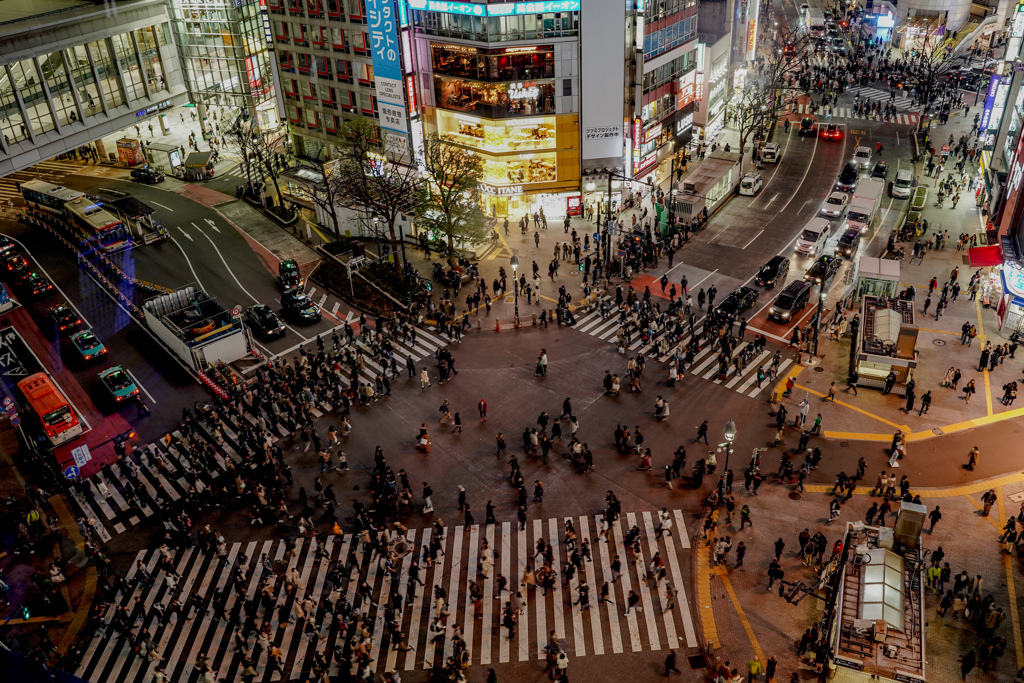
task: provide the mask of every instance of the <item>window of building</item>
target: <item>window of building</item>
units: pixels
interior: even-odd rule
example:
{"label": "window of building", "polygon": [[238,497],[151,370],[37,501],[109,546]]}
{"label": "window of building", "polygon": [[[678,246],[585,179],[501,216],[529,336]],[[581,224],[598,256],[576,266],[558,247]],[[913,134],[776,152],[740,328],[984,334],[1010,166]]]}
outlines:
{"label": "window of building", "polygon": [[554,113],[554,82],[532,81],[524,81],[490,84],[443,76],[434,76],[435,95],[437,106],[445,109],[475,114],[488,118],[503,118]]}
{"label": "window of building", "polygon": [[530,15],[522,15],[499,17],[481,17],[415,10],[414,17],[417,31],[428,34],[486,42],[501,42],[506,41],[571,36],[578,35],[578,12],[564,12]]}
{"label": "window of building", "polygon": [[554,74],[553,45],[544,46],[485,50],[449,45],[431,44],[432,65],[434,73],[458,76],[483,81],[493,82],[553,78]]}
{"label": "window of building", "polygon": [[73,85],[68,79],[60,52],[38,58],[40,66],[48,88],[52,105],[60,125],[66,125],[78,119],[78,115],[71,89]]}
{"label": "window of building", "polygon": [[123,78],[128,100],[132,102],[145,98],[146,94],[142,81],[141,71],[136,56],[130,35],[126,33],[114,36],[112,40]]}
{"label": "window of building", "polygon": [[74,88],[77,88],[79,98],[85,116],[90,116],[102,111],[102,99],[98,90],[85,47],[80,45],[64,51],[65,57],[69,65]]}
{"label": "window of building", "polygon": [[124,98],[117,77],[117,71],[113,60],[110,55],[106,41],[100,40],[88,43],[88,49],[92,57],[96,70],[101,82],[101,86],[108,108],[116,107],[124,103]]}
{"label": "window of building", "polygon": [[673,81],[695,68],[696,64],[696,50],[687,53],[643,75],[643,92],[648,93]]}
{"label": "window of building", "polygon": [[136,30],[136,40],[144,68],[147,81],[152,92],[165,91],[167,89],[154,31],[152,27]]}
{"label": "window of building", "polygon": [[11,64],[15,87],[17,87],[23,101],[29,125],[36,134],[42,133],[54,129],[54,123],[47,104],[45,94],[37,74],[34,61],[30,59]]}
{"label": "window of building", "polygon": [[12,85],[5,69],[0,68],[0,106],[4,112],[0,119],[0,128],[8,144],[27,138],[27,129],[14,93]]}
{"label": "window of building", "polygon": [[366,115],[371,116],[376,116],[376,110],[372,96],[366,93],[359,93],[359,103],[361,111]]}
{"label": "window of building", "polygon": [[563,79],[563,96],[567,97],[572,96],[572,79]]}

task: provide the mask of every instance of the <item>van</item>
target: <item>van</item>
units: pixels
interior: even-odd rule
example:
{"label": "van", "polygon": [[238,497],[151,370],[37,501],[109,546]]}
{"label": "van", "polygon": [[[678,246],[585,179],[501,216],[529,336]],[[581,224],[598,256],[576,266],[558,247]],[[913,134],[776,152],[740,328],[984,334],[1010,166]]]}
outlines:
{"label": "van", "polygon": [[848,208],[844,227],[858,229],[862,232],[866,232],[874,225],[877,214],[877,204],[869,199],[859,198],[855,198],[850,204]]}
{"label": "van", "polygon": [[796,252],[806,254],[815,255],[822,250],[829,236],[830,230],[830,225],[829,221],[823,218],[813,218],[805,227],[797,239],[796,244]]}
{"label": "van", "polygon": [[811,282],[801,281],[796,281],[791,283],[778,295],[768,311],[768,319],[784,323],[792,320],[794,316],[808,304],[812,286]]}
{"label": "van", "polygon": [[776,142],[770,142],[765,145],[761,153],[761,160],[765,163],[777,163],[782,159],[782,153],[781,146]]}
{"label": "van", "polygon": [[852,258],[857,251],[860,242],[862,233],[858,228],[849,228],[840,236],[837,247],[837,251],[842,257]]}

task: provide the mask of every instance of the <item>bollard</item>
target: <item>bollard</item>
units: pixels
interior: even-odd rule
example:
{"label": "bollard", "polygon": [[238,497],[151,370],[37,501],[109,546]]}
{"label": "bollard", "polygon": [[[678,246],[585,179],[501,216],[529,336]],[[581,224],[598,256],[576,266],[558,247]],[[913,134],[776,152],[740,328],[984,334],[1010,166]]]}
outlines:
{"label": "bollard", "polygon": [[532,325],[533,326],[537,326],[537,320],[536,313],[531,313]]}

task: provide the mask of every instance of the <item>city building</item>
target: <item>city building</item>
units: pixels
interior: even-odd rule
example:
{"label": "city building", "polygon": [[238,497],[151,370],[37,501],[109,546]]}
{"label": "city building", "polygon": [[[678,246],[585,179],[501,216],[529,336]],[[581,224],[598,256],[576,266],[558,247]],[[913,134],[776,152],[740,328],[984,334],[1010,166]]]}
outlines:
{"label": "city building", "polygon": [[168,0],[174,22],[179,53],[192,101],[197,104],[200,120],[207,120],[207,106],[217,106],[223,111],[246,112],[265,129],[278,127],[283,116],[283,107],[279,112],[272,46],[262,0]]}
{"label": "city building", "polygon": [[[4,48],[0,57],[0,175],[5,175],[92,142],[134,125],[163,125],[159,115],[174,106],[185,104],[189,100],[183,71],[178,56],[170,12],[163,0],[130,0],[109,5],[77,0],[53,0],[45,4],[45,15],[37,4],[13,3],[3,9],[0,36]],[[101,157],[117,159],[117,149],[106,149],[101,140],[95,145]]]}

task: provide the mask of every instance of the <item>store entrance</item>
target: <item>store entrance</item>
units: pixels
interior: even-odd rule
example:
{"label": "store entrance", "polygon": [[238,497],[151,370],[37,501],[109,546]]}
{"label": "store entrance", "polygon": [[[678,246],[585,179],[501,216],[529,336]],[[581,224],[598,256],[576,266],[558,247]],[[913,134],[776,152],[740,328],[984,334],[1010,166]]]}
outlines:
{"label": "store entrance", "polygon": [[500,197],[492,196],[487,198],[487,213],[493,217],[505,217],[509,215],[509,199],[506,197]]}

